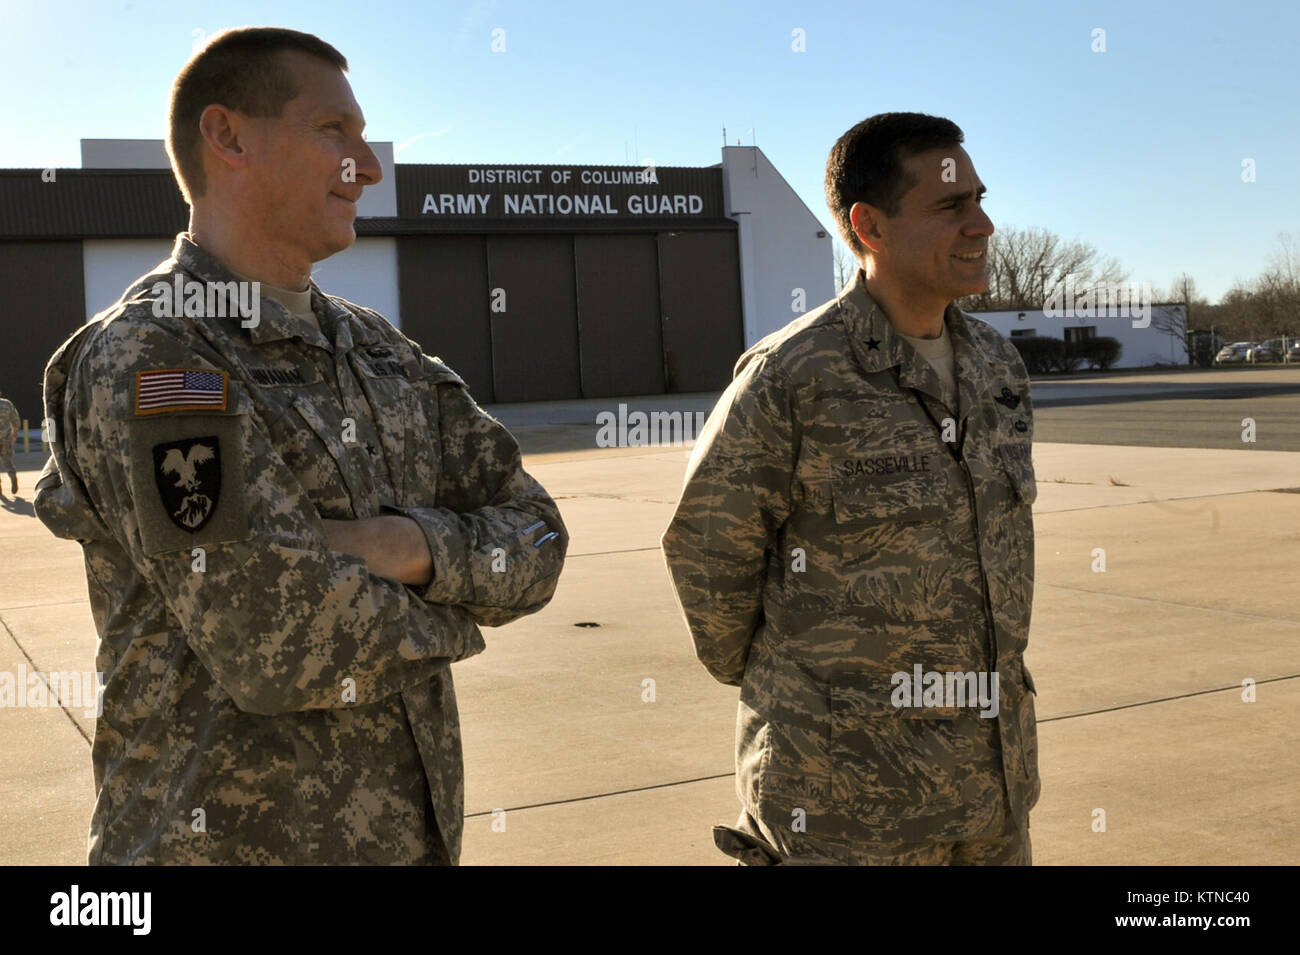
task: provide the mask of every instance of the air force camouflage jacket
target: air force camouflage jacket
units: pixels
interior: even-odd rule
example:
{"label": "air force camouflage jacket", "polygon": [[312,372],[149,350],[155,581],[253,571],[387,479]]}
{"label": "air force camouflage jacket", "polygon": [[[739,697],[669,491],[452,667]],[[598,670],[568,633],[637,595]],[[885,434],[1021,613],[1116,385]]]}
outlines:
{"label": "air force camouflage jacket", "polygon": [[[895,842],[955,841],[1000,824],[1008,812],[1022,826],[1039,795],[1033,682],[1022,660],[1030,626],[1034,565],[1031,505],[1037,495],[1031,457],[1033,419],[1028,376],[1016,350],[997,331],[950,305],[944,314],[954,345],[959,394],[953,397],[928,362],[898,334],[867,294],[860,275],[838,298],[757,343],[742,358],[691,454],[681,501],[662,542],[669,570],[700,660],[718,681],[740,687],[736,758],[738,795],[766,841],[785,859],[853,860],[853,848]],[[996,718],[946,690],[973,690],[974,683],[947,674],[999,675]],[[945,690],[900,707],[898,672]]]}
{"label": "air force camouflage jacket", "polygon": [[[157,317],[155,283],[233,281],[226,269],[182,233],[169,258],[61,346],[45,370],[45,407],[54,427],[53,456],[37,484],[36,514],[56,535],[81,542],[106,689],[92,751],[96,796],[90,835],[90,863],[456,863],[463,826],[463,777],[458,714],[449,664],[484,649],[478,624],[496,626],[544,607],[554,591],[569,538],[553,500],[524,470],[514,437],[474,403],[461,380],[376,313],[311,288],[319,332],[265,297],[257,325],[244,328],[239,317]],[[418,521],[430,546],[436,574],[426,587],[408,586],[371,574],[363,560],[329,549],[322,519],[359,519],[398,512]]]}

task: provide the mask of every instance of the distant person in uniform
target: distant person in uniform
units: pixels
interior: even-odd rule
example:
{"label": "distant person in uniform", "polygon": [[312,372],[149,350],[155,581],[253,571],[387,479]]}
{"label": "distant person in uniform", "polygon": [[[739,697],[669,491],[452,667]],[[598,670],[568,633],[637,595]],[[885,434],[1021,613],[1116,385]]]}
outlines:
{"label": "distant person in uniform", "polygon": [[12,402],[0,395],[0,464],[9,476],[11,487],[10,494],[17,494],[18,488],[17,475],[13,458],[17,437],[21,427],[21,417]]}
{"label": "distant person in uniform", "polygon": [[919,113],[875,115],[850,129],[831,149],[825,181],[828,206],[862,269],[837,298],[765,338],[743,355],[691,456],[678,509],[662,541],[669,570],[701,662],[719,682],[740,687],[736,758],[741,814],[737,826],[714,829],[720,849],[749,864],[1031,864],[1028,815],[1039,796],[1033,679],[1024,664],[1033,592],[1033,421],[1029,378],[1016,349],[990,326],[963,313],[953,301],[987,288],[987,248],[994,227],[982,207],[983,186],[953,122]]}
{"label": "distant person in uniform", "polygon": [[250,28],[219,33],[181,69],[171,93],[168,152],[192,216],[169,257],[60,347],[46,369],[44,402],[57,428],[53,459],[38,481],[35,512],[56,535],[82,543],[106,689],[92,753],[96,790],[89,849],[91,864],[198,863],[456,864],[463,827],[463,759],[450,664],[485,648],[479,625],[498,626],[546,606],[555,589],[569,538],[554,501],[524,469],[512,434],[476,404],[460,377],[373,311],[321,291],[311,279],[312,264],[353,245],[357,199],[383,176],[337,50],[314,36],[284,29]]}

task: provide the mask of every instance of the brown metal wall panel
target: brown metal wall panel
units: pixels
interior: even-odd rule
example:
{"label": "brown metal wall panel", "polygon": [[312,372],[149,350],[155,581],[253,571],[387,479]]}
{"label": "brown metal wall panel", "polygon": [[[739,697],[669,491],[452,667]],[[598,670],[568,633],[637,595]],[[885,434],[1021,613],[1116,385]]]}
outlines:
{"label": "brown metal wall panel", "polygon": [[494,400],[485,237],[469,235],[413,237],[398,240],[398,254],[401,314],[404,334],[420,343],[425,353],[439,357],[465,380],[476,400],[483,404]]}
{"label": "brown metal wall panel", "polygon": [[186,229],[190,213],[170,170],[99,170],[57,169],[54,182],[42,181],[40,169],[0,171],[0,238],[172,237]]}
{"label": "brown metal wall panel", "polygon": [[30,427],[37,428],[44,415],[42,395],[44,369],[53,351],[86,320],[82,243],[78,241],[21,241],[0,243],[0,288],[4,288],[4,311],[10,330],[0,351],[0,392],[14,403],[21,417],[28,420]]}
{"label": "brown metal wall panel", "polygon": [[722,390],[731,381],[733,365],[743,350],[743,327],[737,235],[735,231],[667,233],[658,234],[665,360],[669,393]]}
{"label": "brown metal wall panel", "polygon": [[659,299],[656,240],[654,235],[580,235],[575,237],[575,262],[583,397],[596,397],[664,393],[663,353]]}
{"label": "brown metal wall panel", "polygon": [[[525,236],[488,236],[489,317],[491,326],[495,400],[501,402],[572,399],[581,396],[577,322],[574,283],[573,241],[571,235],[533,235]],[[493,310],[493,300],[504,302],[504,311]]]}

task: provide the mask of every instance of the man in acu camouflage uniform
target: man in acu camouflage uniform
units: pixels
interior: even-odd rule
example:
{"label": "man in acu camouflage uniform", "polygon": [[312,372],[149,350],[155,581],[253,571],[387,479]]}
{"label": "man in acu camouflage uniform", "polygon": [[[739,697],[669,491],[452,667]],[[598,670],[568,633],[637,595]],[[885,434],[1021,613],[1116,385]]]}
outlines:
{"label": "man in acu camouflage uniform", "polygon": [[15,495],[18,489],[17,476],[13,456],[18,433],[21,427],[21,417],[12,402],[0,395],[0,468],[9,476],[11,488],[10,493]]}
{"label": "man in acu camouflage uniform", "polygon": [[[173,90],[168,148],[192,218],[167,259],[61,347],[45,371],[46,414],[57,424],[53,459],[38,483],[37,515],[56,535],[82,542],[106,688],[92,754],[97,795],[90,834],[91,863],[456,863],[463,827],[462,758],[450,664],[484,649],[478,625],[498,626],[543,607],[553,594],[569,538],[553,500],[524,470],[513,436],[475,404],[461,379],[376,313],[323,292],[310,280],[311,264],[352,245],[356,198],[382,175],[336,49],[307,34],[252,28],[218,35],[183,68]],[[261,280],[260,316],[236,313],[237,278]],[[217,288],[217,314],[200,298]]]}
{"label": "man in acu camouflage uniform", "polygon": [[[1028,814],[1039,794],[1033,684],[1022,658],[1028,638],[1033,580],[1032,406],[1027,371],[1013,346],[988,325],[962,313],[952,300],[987,288],[984,254],[993,225],[980,206],[983,190],[954,123],[920,114],[881,114],[854,127],[834,145],[826,170],[827,203],[863,267],[839,297],[764,339],[742,356],[692,455],[681,500],[662,545],[700,659],[717,681],[741,687],[737,729],[737,787],[743,808],[738,826],[714,829],[718,847],[745,862],[1030,864]],[[923,677],[916,705],[904,706],[899,675]],[[982,673],[993,706],[970,705]]]}

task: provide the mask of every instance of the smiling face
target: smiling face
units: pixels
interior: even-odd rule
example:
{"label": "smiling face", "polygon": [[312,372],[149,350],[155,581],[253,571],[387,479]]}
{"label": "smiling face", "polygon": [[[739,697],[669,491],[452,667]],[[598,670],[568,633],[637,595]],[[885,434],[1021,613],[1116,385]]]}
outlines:
{"label": "smiling face", "polygon": [[911,181],[915,183],[902,198],[898,214],[892,218],[866,203],[855,203],[850,213],[856,232],[870,251],[876,276],[914,301],[941,304],[988,289],[987,242],[995,227],[980,205],[985,190],[966,151],[959,146],[918,153],[903,162]]}
{"label": "smiling face", "polygon": [[[379,182],[383,175],[378,159],[363,138],[364,118],[343,73],[329,63],[296,51],[278,53],[292,76],[299,95],[286,104],[280,117],[250,119],[249,159],[241,185],[240,205],[247,224],[273,242],[287,261],[302,257],[312,264],[351,246],[355,241],[356,204],[365,186]],[[346,159],[355,162],[355,181],[345,181],[345,174],[352,178]]]}

